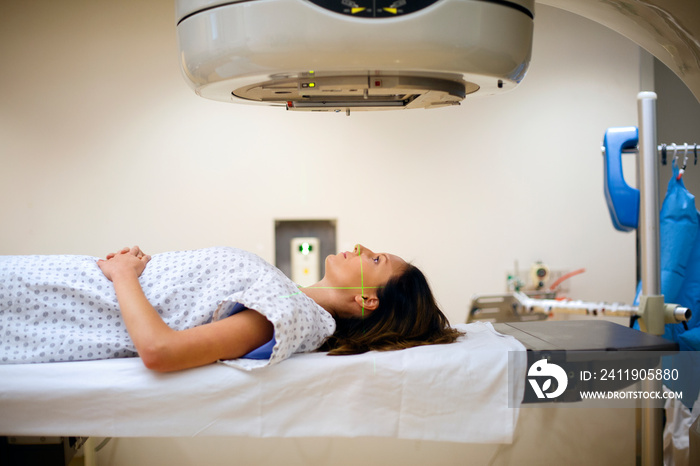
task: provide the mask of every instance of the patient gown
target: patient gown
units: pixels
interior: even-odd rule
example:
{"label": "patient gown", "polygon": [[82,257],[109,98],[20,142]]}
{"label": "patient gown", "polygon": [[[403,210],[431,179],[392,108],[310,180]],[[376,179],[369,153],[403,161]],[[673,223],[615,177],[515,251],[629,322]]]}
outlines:
{"label": "patient gown", "polygon": [[[96,264],[97,258],[86,256],[55,255],[51,256],[0,256],[0,364],[88,360],[138,356],[121,317],[113,286]],[[240,359],[223,362],[246,370],[282,361],[294,353],[312,351],[319,347],[335,330],[335,322],[331,315],[304,294],[279,270],[254,254],[234,248],[218,247],[198,250],[172,252],[154,255],[139,279],[147,298],[168,325],[173,329],[182,330],[227,317],[243,306],[258,311],[273,323],[276,341],[270,359]]]}

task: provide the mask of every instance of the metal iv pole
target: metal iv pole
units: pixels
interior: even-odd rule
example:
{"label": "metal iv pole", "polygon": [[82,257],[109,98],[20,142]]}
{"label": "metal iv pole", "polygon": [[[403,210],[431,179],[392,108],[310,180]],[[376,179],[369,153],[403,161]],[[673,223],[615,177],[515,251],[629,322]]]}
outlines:
{"label": "metal iv pole", "polygon": [[[670,303],[665,303],[661,290],[660,235],[658,165],[658,154],[656,124],[656,103],[657,95],[653,92],[640,92],[637,97],[638,101],[638,168],[640,189],[638,232],[641,252],[641,275],[642,289],[637,313],[641,330],[654,335],[664,335],[666,323],[675,323],[690,320],[690,309]],[[651,398],[645,398],[641,401],[640,410],[641,431],[639,448],[641,466],[663,465],[663,409],[655,407]],[[643,379],[641,387],[644,392],[662,392],[662,381]]]}
{"label": "metal iv pole", "polygon": [[[661,294],[660,271],[659,206],[656,118],[656,94],[652,92],[640,92],[638,96],[639,162],[640,194],[640,214],[638,230],[641,247],[641,271],[642,291],[640,299],[640,310],[642,330],[657,335],[663,335],[665,321],[664,298]],[[641,465],[646,466],[663,465],[662,422],[663,409],[654,407],[652,401],[644,399],[641,404]],[[646,391],[662,391],[661,381],[649,381],[645,380],[641,388]]]}

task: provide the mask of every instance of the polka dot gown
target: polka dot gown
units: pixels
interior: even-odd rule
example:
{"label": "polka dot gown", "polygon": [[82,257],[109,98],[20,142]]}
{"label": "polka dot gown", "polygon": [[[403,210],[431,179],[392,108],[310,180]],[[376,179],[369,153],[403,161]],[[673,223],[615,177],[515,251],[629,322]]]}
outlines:
{"label": "polka dot gown", "polygon": [[[53,256],[0,256],[0,363],[32,363],[100,359],[138,356],[121,317],[113,286],[96,264],[97,257],[57,255]],[[332,316],[305,295],[279,270],[254,254],[234,248],[219,247],[197,250],[172,252],[154,255],[139,279],[147,298],[169,326],[177,330],[183,330],[229,316],[235,304],[239,303],[264,315],[274,324],[276,343],[270,360],[239,359],[225,363],[246,369],[250,369],[280,362],[296,352],[314,351],[336,329]]]}

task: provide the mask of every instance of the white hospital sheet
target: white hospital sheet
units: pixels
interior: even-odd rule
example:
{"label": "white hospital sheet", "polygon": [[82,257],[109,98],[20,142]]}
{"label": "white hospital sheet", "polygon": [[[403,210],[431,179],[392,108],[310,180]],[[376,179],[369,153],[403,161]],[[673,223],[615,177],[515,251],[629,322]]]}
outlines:
{"label": "white hospital sheet", "polygon": [[[468,333],[455,344],[426,346],[391,352],[372,352],[360,355],[329,357],[323,353],[297,354],[280,364],[249,373],[221,364],[216,364],[174,373],[160,374],[146,369],[138,358],[95,361],[0,366],[0,435],[54,436],[198,436],[299,437],[357,437],[372,436],[470,443],[511,443],[522,396],[526,368],[524,347],[512,337],[498,334],[488,322],[456,326]],[[509,364],[509,351],[518,351],[522,364]]]}

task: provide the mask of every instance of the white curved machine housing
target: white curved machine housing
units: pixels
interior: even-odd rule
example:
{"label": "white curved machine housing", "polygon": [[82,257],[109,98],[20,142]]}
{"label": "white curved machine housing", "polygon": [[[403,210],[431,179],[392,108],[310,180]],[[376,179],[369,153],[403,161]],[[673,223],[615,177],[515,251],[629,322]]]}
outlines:
{"label": "white curved machine housing", "polygon": [[176,0],[177,31],[182,69],[187,80],[199,96],[220,101],[282,106],[290,110],[334,111],[433,108],[458,104],[469,94],[488,95],[501,93],[515,87],[524,78],[531,55],[534,10],[534,0],[240,0]]}

